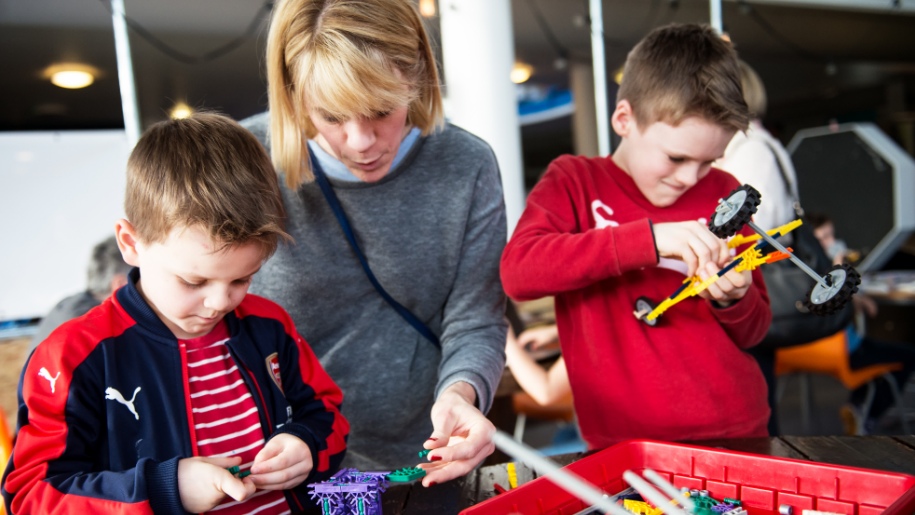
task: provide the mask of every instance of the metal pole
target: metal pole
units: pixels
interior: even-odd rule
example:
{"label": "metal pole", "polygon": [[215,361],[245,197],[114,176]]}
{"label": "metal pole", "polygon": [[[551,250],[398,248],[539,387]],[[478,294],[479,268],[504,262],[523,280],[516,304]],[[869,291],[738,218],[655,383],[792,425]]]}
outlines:
{"label": "metal pole", "polygon": [[778,250],[788,255],[789,259],[794,263],[824,288],[828,289],[832,286],[827,283],[825,279],[818,274],[805,263],[799,259],[779,242],[751,221],[746,224],[761,236],[768,243]]}
{"label": "metal pole", "polygon": [[141,125],[139,119],[129,40],[126,23],[124,17],[125,10],[123,0],[110,0],[112,11],[112,19],[116,53],[119,83],[122,103],[122,108],[125,130],[130,148],[134,146],[139,138]]}
{"label": "metal pole", "polygon": [[723,28],[722,7],[721,0],[710,0],[710,24],[713,29],[720,34],[723,34]]}
{"label": "metal pole", "polygon": [[602,7],[602,0],[589,0],[592,55],[592,64],[594,71],[595,101],[599,155],[606,156],[611,153],[609,116],[607,96],[607,77],[603,36]]}

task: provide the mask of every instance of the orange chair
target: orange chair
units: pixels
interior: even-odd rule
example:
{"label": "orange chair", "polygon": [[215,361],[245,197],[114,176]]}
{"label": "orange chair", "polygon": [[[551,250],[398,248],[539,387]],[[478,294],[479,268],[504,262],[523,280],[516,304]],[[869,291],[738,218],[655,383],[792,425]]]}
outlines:
{"label": "orange chair", "polygon": [[[7,424],[7,419],[4,410],[0,406],[0,475],[5,469],[12,450],[12,439]],[[0,515],[5,515],[5,506],[0,502]]]}
{"label": "orange chair", "polygon": [[[808,374],[822,374],[831,376],[839,380],[847,390],[854,390],[866,384],[868,389],[862,412],[868,414],[875,392],[874,380],[883,377],[890,385],[894,398],[894,403],[899,409],[901,423],[904,433],[909,434],[908,424],[902,408],[902,399],[898,384],[891,373],[903,369],[902,363],[887,363],[873,365],[855,370],[850,369],[846,332],[842,331],[831,336],[803,345],[777,350],[776,355],[775,376],[784,376],[791,373],[800,374],[801,382],[802,421],[805,428],[809,428],[811,391]],[[784,393],[785,381],[779,381],[778,398]]]}

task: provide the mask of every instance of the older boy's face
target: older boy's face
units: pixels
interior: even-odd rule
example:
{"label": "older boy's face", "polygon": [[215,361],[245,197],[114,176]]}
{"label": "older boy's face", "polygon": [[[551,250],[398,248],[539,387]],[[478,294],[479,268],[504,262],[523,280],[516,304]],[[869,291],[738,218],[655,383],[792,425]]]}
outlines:
{"label": "older boy's face", "polygon": [[630,124],[617,151],[613,156],[614,161],[630,175],[641,192],[655,207],[666,207],[672,205],[688,190],[709,173],[712,163],[722,156],[735,131],[697,117],[688,117],[676,126],[663,122],[655,122],[644,128],[639,127],[634,119],[629,120]]}
{"label": "older boy's face", "polygon": [[246,295],[253,275],[258,271],[264,260],[263,251],[259,245],[253,243],[214,251],[216,247],[207,233],[199,227],[187,227],[173,230],[164,242],[149,244],[140,243],[136,245],[135,265],[141,269],[140,292],[159,317],[178,339],[187,339],[202,336],[210,332],[225,315],[235,309]]}

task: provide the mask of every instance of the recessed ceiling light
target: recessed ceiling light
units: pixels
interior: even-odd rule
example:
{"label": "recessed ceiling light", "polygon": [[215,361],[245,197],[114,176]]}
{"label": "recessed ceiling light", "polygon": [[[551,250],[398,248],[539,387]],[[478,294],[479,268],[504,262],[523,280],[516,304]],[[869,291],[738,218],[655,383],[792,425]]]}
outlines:
{"label": "recessed ceiling light", "polygon": [[419,7],[420,13],[423,17],[430,18],[435,16],[436,12],[435,0],[419,0]]}
{"label": "recessed ceiling light", "polygon": [[193,112],[193,109],[183,102],[179,102],[174,105],[169,114],[171,119],[184,119],[190,117]]}
{"label": "recessed ceiling light", "polygon": [[92,84],[98,74],[98,70],[90,66],[74,63],[63,63],[50,66],[45,70],[44,75],[47,78],[55,85],[62,88],[71,89],[78,89],[86,87]]}
{"label": "recessed ceiling light", "polygon": [[513,67],[510,74],[511,81],[516,84],[520,84],[528,80],[531,76],[533,72],[533,67],[529,64],[521,62],[516,62]]}

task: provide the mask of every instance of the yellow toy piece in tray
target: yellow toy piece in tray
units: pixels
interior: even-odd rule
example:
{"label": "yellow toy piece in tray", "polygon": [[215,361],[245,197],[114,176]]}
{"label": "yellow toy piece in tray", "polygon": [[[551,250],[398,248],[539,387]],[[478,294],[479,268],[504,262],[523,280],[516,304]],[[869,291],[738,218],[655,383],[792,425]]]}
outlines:
{"label": "yellow toy piece in tray", "polygon": [[[789,259],[816,281],[804,302],[809,311],[821,315],[828,315],[842,308],[855,292],[860,281],[860,274],[850,265],[836,265],[823,278],[792,254],[791,250],[781,245],[776,239],[800,226],[804,222],[798,219],[765,232],[751,221],[751,216],[756,212],[760,197],[759,193],[749,185],[742,185],[733,191],[727,198],[720,201],[708,224],[711,231],[720,238],[734,237],[727,244],[732,249],[754,241],[758,243],[738,255],[717,273],[704,280],[697,276],[687,278],[675,292],[658,304],[645,297],[637,299],[633,315],[650,326],[655,326],[662,314],[676,304],[705,290],[729,271],[752,271],[764,264]],[[756,234],[747,236],[735,234],[745,225],[751,227]],[[775,248],[772,252],[762,255],[767,244]]]}

